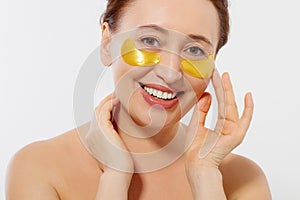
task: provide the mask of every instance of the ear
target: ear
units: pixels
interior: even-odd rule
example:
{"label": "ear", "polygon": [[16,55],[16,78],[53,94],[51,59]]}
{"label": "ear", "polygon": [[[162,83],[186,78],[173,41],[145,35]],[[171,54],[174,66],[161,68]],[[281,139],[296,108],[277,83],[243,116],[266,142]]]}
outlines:
{"label": "ear", "polygon": [[102,36],[100,50],[100,55],[102,63],[106,66],[110,66],[112,64],[112,60],[110,50],[110,45],[111,33],[109,28],[109,24],[106,22],[105,21],[102,25]]}

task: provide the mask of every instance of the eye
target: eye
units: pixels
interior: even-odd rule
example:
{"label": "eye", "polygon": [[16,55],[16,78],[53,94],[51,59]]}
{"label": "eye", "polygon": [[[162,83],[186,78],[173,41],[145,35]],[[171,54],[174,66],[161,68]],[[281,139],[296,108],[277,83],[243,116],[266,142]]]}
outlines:
{"label": "eye", "polygon": [[141,41],[146,45],[150,47],[158,47],[160,46],[159,42],[156,38],[152,37],[144,37],[146,38],[142,38]]}
{"label": "eye", "polygon": [[193,46],[191,47],[190,47],[187,49],[185,51],[192,56],[205,56],[206,53],[204,53],[206,52],[199,47],[197,46]]}

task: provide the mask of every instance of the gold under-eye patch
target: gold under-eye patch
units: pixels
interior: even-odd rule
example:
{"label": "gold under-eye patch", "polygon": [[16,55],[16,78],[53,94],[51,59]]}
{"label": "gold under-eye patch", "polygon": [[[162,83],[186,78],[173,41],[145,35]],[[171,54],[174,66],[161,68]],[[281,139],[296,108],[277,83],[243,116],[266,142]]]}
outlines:
{"label": "gold under-eye patch", "polygon": [[121,54],[124,61],[128,64],[134,66],[150,66],[158,64],[160,61],[160,55],[156,53],[150,52],[145,52],[147,51],[137,49],[133,40],[129,39],[125,40],[121,48]]}
{"label": "gold under-eye patch", "polygon": [[182,67],[185,72],[197,78],[207,78],[211,77],[213,70],[215,66],[214,61],[214,57],[211,53],[208,57],[203,60],[197,61],[195,60],[191,60],[183,59],[181,62]]}
{"label": "gold under-eye patch", "polygon": [[[121,55],[124,61],[128,64],[134,66],[141,66],[139,67],[148,66],[152,66],[158,64],[161,60],[161,58],[159,54],[152,52],[148,52],[143,50],[137,49],[133,40],[131,39],[126,39],[123,44],[121,48]],[[197,78],[207,78],[211,77],[214,67],[214,57],[211,53],[208,57],[202,60],[192,60],[184,59],[181,61],[182,69],[188,74]]]}

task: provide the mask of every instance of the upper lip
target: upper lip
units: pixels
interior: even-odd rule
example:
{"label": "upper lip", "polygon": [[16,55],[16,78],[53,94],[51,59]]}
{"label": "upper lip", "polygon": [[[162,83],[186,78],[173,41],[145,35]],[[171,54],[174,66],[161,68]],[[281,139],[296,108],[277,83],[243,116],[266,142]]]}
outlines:
{"label": "upper lip", "polygon": [[146,86],[147,87],[162,91],[163,92],[172,93],[176,93],[174,94],[178,95],[180,94],[184,92],[182,91],[180,91],[175,89],[171,89],[165,86],[157,84],[151,83],[143,83],[139,82],[139,85],[142,87]]}

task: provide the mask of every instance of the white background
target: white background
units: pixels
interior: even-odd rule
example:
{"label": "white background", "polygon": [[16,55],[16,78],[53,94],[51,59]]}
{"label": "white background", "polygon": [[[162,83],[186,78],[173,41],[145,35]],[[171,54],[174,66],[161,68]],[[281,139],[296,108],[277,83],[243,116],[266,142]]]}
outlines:
{"label": "white background", "polygon": [[[100,37],[99,17],[105,5],[105,0],[69,0],[61,1],[17,0],[13,1],[1,0],[0,9],[0,123],[0,179],[0,198],[4,198],[4,183],[5,173],[9,160],[16,151],[25,145],[38,140],[50,138],[60,134],[74,127],[72,102],[75,80],[83,63],[91,52],[99,45]],[[243,104],[243,96],[246,91],[252,90],[255,102],[255,112],[253,122],[243,143],[234,151],[252,159],[260,165],[267,175],[274,199],[300,199],[299,186],[300,173],[299,166],[299,146],[300,132],[298,127],[300,119],[299,70],[300,66],[299,61],[300,30],[299,25],[300,14],[298,1],[292,0],[238,0],[232,0],[231,5],[231,19],[232,29],[229,43],[220,53],[217,63],[220,72],[229,71],[233,80],[238,104],[241,108]]]}

